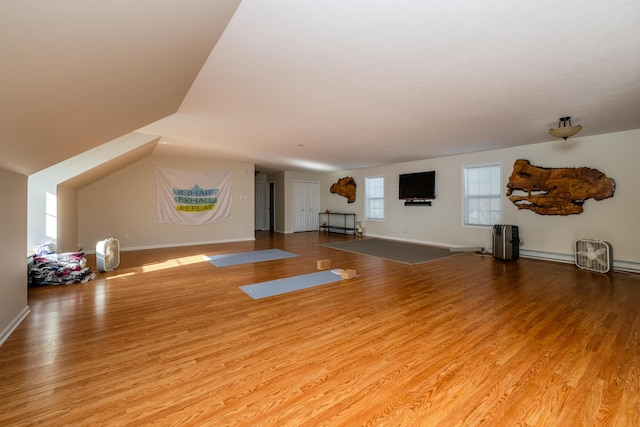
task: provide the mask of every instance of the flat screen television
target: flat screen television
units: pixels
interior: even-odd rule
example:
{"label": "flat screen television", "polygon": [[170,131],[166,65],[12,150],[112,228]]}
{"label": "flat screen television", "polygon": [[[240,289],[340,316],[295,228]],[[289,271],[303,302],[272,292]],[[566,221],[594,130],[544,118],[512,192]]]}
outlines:
{"label": "flat screen television", "polygon": [[436,198],[435,189],[435,171],[427,171],[425,172],[403,174],[399,175],[399,199],[404,200],[430,200]]}

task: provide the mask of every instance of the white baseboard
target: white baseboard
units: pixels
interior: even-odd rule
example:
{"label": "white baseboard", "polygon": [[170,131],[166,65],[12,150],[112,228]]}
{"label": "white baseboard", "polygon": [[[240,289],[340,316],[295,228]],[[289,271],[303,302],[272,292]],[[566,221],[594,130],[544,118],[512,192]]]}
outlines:
{"label": "white baseboard", "polygon": [[13,321],[9,323],[0,334],[0,347],[6,340],[13,332],[26,317],[30,313],[30,309],[27,304],[21,311],[13,320]]}
{"label": "white baseboard", "polygon": [[[120,247],[120,251],[131,251],[135,250],[156,249],[160,249],[174,247],[178,247],[191,246],[212,244],[223,243],[238,242],[243,241],[251,241],[255,240],[255,237],[248,237],[250,238],[234,239],[225,239],[209,241],[189,242],[170,244],[149,245],[128,247]],[[83,251],[87,254],[95,254],[95,249],[93,250],[89,250]]]}
{"label": "white baseboard", "polygon": [[[575,264],[575,256],[572,254],[566,254],[540,251],[520,249],[520,257],[525,258],[537,259],[564,263]],[[413,239],[401,239],[392,237],[370,234],[365,237],[375,237],[383,239],[401,241],[409,243],[413,243],[450,248],[452,252],[466,251],[468,249],[478,249],[476,248],[462,247],[458,245],[454,245],[438,242],[421,241]],[[640,263],[613,259],[612,271],[622,271],[634,273],[640,273]]]}
{"label": "white baseboard", "polygon": [[640,263],[631,262],[627,261],[614,260],[613,263],[613,270],[616,271],[623,271],[640,274]]}
{"label": "white baseboard", "polygon": [[553,261],[565,263],[574,263],[574,257],[573,255],[557,253],[520,249],[520,256],[524,258],[538,259],[543,260]]}
{"label": "white baseboard", "polygon": [[[546,260],[560,262],[564,263],[575,264],[575,256],[572,254],[565,254],[545,252],[540,251],[524,250],[520,249],[520,256],[524,258],[528,258]],[[622,271],[634,273],[640,273],[640,263],[613,259],[612,271]]]}

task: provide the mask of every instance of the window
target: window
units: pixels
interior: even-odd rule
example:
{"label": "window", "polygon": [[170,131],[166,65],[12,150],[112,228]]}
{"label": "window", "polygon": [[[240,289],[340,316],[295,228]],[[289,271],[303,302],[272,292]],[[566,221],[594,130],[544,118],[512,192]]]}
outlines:
{"label": "window", "polygon": [[490,226],[501,223],[501,165],[498,164],[484,166],[468,167],[464,168],[464,225]]}
{"label": "window", "polygon": [[57,238],[57,196],[53,194],[46,192],[45,211],[45,232],[46,236],[54,240],[58,239]]}
{"label": "window", "polygon": [[365,179],[365,210],[367,219],[384,220],[384,177],[369,177]]}

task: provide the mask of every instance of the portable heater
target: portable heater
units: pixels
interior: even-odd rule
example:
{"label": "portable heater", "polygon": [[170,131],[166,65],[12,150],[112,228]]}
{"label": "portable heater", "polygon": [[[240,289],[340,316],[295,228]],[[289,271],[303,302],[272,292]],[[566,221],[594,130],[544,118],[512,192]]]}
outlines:
{"label": "portable heater", "polygon": [[512,225],[493,225],[493,252],[494,258],[501,260],[517,260],[519,257],[519,245],[520,243],[518,226]]}

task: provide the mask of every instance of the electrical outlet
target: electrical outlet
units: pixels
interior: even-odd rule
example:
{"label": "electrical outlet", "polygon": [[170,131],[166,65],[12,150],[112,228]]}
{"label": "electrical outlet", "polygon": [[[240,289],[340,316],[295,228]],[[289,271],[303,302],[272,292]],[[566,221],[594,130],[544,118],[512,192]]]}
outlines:
{"label": "electrical outlet", "polygon": [[129,236],[129,234],[128,233],[124,233],[124,237],[126,240]]}

